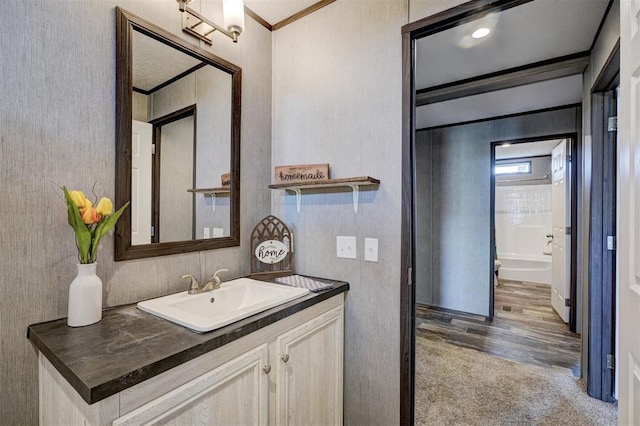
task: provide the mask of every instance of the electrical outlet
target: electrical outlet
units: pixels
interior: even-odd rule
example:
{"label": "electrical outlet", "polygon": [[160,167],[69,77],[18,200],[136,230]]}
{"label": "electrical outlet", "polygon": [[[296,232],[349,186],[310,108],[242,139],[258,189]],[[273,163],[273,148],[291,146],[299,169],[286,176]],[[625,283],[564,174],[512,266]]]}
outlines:
{"label": "electrical outlet", "polygon": [[365,254],[364,255],[364,260],[371,262],[378,262],[378,239],[370,238],[365,238],[364,247]]}
{"label": "electrical outlet", "polygon": [[203,232],[203,238],[205,239],[210,238],[210,228],[208,227],[204,227]]}
{"label": "electrical outlet", "polygon": [[337,257],[339,258],[356,259],[356,237],[352,236],[336,236],[336,243]]}

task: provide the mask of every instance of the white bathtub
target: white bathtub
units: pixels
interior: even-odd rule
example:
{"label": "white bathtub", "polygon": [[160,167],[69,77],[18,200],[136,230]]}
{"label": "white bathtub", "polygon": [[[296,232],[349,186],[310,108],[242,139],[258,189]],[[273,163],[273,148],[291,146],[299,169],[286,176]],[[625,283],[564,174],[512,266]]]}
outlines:
{"label": "white bathtub", "polygon": [[503,255],[498,258],[502,264],[499,270],[499,278],[508,280],[532,282],[536,283],[551,284],[552,276],[551,268],[552,260],[551,256],[546,255],[536,256],[515,256]]}

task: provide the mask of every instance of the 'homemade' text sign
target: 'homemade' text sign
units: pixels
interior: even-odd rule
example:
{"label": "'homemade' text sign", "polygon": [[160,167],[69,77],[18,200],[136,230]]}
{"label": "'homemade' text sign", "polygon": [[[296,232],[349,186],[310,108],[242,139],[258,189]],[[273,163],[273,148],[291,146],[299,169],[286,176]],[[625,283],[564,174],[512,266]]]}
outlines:
{"label": "'homemade' text sign", "polygon": [[275,183],[289,183],[310,182],[314,182],[327,180],[330,178],[329,173],[329,164],[310,164],[306,165],[299,165],[277,166],[275,168]]}

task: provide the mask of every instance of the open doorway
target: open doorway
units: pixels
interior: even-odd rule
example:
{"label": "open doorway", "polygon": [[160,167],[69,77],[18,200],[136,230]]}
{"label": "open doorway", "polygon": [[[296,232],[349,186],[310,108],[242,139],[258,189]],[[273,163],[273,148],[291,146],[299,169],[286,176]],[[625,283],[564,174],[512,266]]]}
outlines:
{"label": "open doorway", "polygon": [[[479,163],[488,159],[485,142],[563,133],[574,132],[577,140],[583,141],[582,115],[583,93],[582,74],[590,62],[590,53],[611,4],[606,1],[573,10],[572,14],[589,11],[599,15],[594,23],[586,24],[586,19],[579,19],[581,28],[591,30],[591,35],[582,35],[583,49],[544,57],[536,62],[532,57],[537,46],[528,44],[519,50],[528,58],[520,64],[502,63],[517,56],[517,52],[502,52],[499,58],[485,54],[475,61],[464,62],[462,48],[468,53],[480,53],[475,44],[450,44],[443,48],[436,43],[431,46],[420,45],[423,39],[428,43],[449,36],[460,36],[465,25],[495,14],[503,18],[508,15],[504,12],[547,5],[538,1],[501,1],[481,0],[468,3],[406,26],[403,30],[403,95],[404,136],[403,159],[403,217],[402,290],[402,354],[401,421],[412,422],[415,381],[415,335],[417,279],[422,278],[420,252],[416,244],[420,210],[417,199],[420,194],[416,176],[420,173],[416,160],[422,138],[430,141],[432,148],[456,148],[456,152],[438,151],[441,161],[433,161],[436,167],[458,165],[457,174],[451,173],[441,180],[450,190],[437,193],[446,195],[446,203],[432,203],[438,206],[441,220],[432,230],[438,230],[442,238],[431,245],[441,261],[426,261],[427,268],[433,273],[439,267],[455,263],[468,274],[470,269],[461,265],[459,261],[480,258],[483,265],[467,277],[487,285],[485,296],[476,297],[474,291],[431,291],[445,303],[449,301],[482,305],[480,315],[490,317],[489,286],[495,273],[491,253],[496,251],[493,244],[467,244],[455,246],[459,239],[452,231],[461,231],[466,237],[479,231],[488,234],[482,241],[491,241],[489,226],[451,227],[445,230],[441,225],[454,223],[450,219],[470,210],[477,220],[485,215],[490,185],[471,191],[455,179],[475,183],[479,178],[472,171],[480,169]],[[540,126],[556,125],[561,121],[544,114],[573,107],[574,126],[540,132]],[[425,76],[452,80],[433,81],[424,87],[416,68],[424,56],[432,67]],[[575,75],[579,77],[577,99],[564,103],[552,96],[566,94],[562,89],[573,87]],[[563,28],[562,34],[577,37],[579,29],[566,31],[565,23],[547,28],[545,36],[554,34],[554,28]],[[484,200],[484,207],[477,208],[472,198],[459,197],[461,190]],[[505,102],[492,98],[504,89],[515,89]],[[560,16],[556,11],[542,19],[525,19],[530,21],[550,23]],[[476,63],[497,67],[474,73],[471,65]],[[471,252],[444,252],[448,246],[472,248]],[[564,39],[554,43],[543,43],[547,47],[567,47],[571,45]],[[588,265],[580,270],[582,283],[589,274]],[[531,104],[542,98],[542,92],[550,95],[543,100],[551,104]],[[584,190],[590,182],[577,183],[581,185],[578,197],[584,196]],[[534,93],[524,95],[518,91],[535,86]],[[584,300],[584,305],[601,303],[592,297]],[[458,144],[461,138],[474,140],[475,144]],[[529,123],[518,123],[520,115],[528,116]],[[581,170],[581,179],[589,172],[587,163]],[[551,68],[562,69],[562,73],[551,75]],[[589,205],[588,198],[579,202],[583,208]],[[526,32],[522,24],[517,30],[519,36]],[[505,108],[512,113],[498,112],[495,108]],[[468,163],[461,161],[466,154],[472,162]],[[582,241],[582,254],[589,241]],[[570,8],[570,2],[556,4]],[[428,234],[432,239],[438,232],[434,231]],[[446,121],[428,121],[438,117]],[[588,214],[582,212],[582,224]],[[499,118],[502,122],[486,124]],[[518,101],[525,101],[528,105],[519,105]],[[469,283],[466,278],[457,282]],[[534,35],[526,40],[537,40]],[[438,51],[447,57],[438,57]],[[457,60],[457,66],[448,60]]]}
{"label": "open doorway", "polygon": [[151,242],[155,243],[187,240],[196,238],[196,222],[195,195],[187,189],[195,187],[196,176],[195,163],[197,150],[196,139],[197,121],[197,109],[195,104],[149,121],[153,126],[154,145],[152,171],[152,200],[151,204],[152,230]]}
{"label": "open doorway", "polygon": [[[543,298],[548,290],[551,308],[573,333],[581,329],[581,291],[576,282],[576,267],[577,231],[576,223],[577,205],[577,134],[568,134],[541,138],[531,138],[499,141],[492,144],[492,182],[491,207],[493,248],[491,259],[494,271],[492,315],[496,314],[496,290],[502,282],[515,282],[536,285]],[[522,309],[510,305],[500,304],[500,309]]]}

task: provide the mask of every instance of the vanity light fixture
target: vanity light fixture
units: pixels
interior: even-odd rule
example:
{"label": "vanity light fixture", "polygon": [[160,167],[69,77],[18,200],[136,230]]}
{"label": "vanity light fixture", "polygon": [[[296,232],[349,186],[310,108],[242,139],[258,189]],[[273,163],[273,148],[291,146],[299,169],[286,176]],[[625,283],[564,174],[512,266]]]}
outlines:
{"label": "vanity light fixture", "polygon": [[472,33],[472,38],[476,39],[480,39],[485,37],[488,36],[491,31],[490,29],[486,27],[483,27],[476,30]]}
{"label": "vanity light fixture", "polygon": [[180,12],[182,12],[182,27],[183,31],[196,37],[202,40],[211,46],[213,42],[212,33],[217,30],[231,38],[236,44],[239,36],[243,31],[244,27],[244,5],[243,0],[223,0],[223,4],[224,24],[226,29],[218,25],[198,12],[192,9],[188,5],[192,0],[177,0]]}

